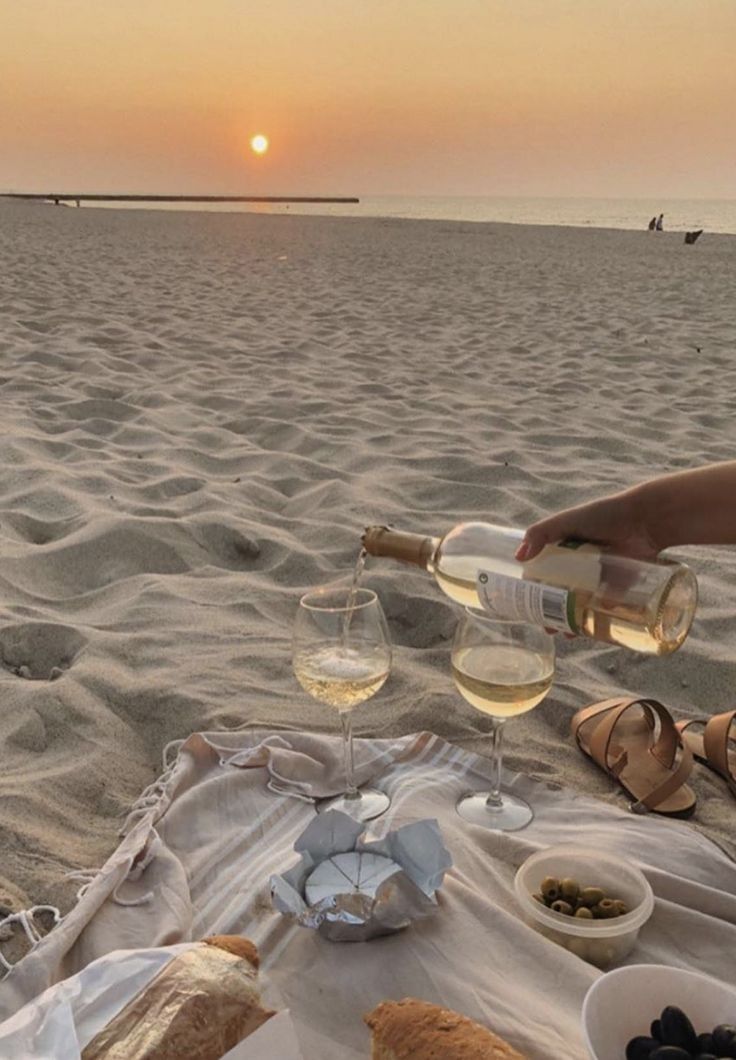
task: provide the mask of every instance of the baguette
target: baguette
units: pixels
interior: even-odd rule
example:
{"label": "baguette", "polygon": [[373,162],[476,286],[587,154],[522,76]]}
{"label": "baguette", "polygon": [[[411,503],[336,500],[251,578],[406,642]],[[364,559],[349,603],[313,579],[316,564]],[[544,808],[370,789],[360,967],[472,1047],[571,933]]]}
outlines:
{"label": "baguette", "polygon": [[457,1012],[419,1000],[408,998],[401,1001],[384,1001],[363,1018],[372,1031],[372,1060],[526,1060],[523,1056],[491,1031]]}

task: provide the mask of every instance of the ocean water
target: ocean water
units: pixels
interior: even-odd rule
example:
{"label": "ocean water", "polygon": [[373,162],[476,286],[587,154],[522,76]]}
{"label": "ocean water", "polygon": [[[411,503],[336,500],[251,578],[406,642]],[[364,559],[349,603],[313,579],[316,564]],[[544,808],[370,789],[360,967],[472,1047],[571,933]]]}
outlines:
{"label": "ocean water", "polygon": [[736,201],[696,200],[652,200],[545,198],[511,198],[475,197],[402,199],[385,197],[380,199],[366,198],[359,205],[365,214],[388,216],[444,219],[483,222],[491,221],[513,223],[640,230],[646,228],[651,217],[664,212],[664,228],[680,231],[702,228],[712,232],[736,233]]}
{"label": "ocean water", "polygon": [[709,232],[736,234],[736,200],[685,200],[560,198],[360,196],[359,204],[164,204],[151,204],[151,208],[165,208],[227,212],[252,212],[272,214],[299,214],[444,220],[474,222],[489,222],[643,230],[652,216],[664,213],[664,229],[682,232],[701,228]]}

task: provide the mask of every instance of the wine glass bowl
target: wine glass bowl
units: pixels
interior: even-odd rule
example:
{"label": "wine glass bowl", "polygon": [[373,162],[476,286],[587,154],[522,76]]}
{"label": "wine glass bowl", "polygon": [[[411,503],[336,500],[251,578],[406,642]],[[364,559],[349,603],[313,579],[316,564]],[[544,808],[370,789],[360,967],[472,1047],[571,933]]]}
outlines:
{"label": "wine glass bowl", "polygon": [[523,828],[533,818],[533,812],[526,802],[500,790],[502,728],[507,719],[527,712],[540,703],[550,690],[554,678],[555,660],[553,637],[540,627],[516,621],[506,621],[472,608],[465,608],[457,628],[452,649],[452,673],[457,688],[468,703],[492,719],[492,786],[491,791],[464,796],[457,805],[458,813],[465,819],[484,827],[507,831]]}
{"label": "wine glass bowl", "polygon": [[389,806],[389,800],[385,793],[368,788],[356,789],[353,779],[352,709],[375,695],[385,683],[390,670],[392,652],[386,620],[377,595],[372,590],[346,586],[326,586],[307,593],[301,598],[295,621],[292,658],[293,670],[302,688],[314,699],[338,711],[342,727],[346,777],[346,791],[342,796],[321,802],[317,810],[339,809],[362,821],[377,817]]}

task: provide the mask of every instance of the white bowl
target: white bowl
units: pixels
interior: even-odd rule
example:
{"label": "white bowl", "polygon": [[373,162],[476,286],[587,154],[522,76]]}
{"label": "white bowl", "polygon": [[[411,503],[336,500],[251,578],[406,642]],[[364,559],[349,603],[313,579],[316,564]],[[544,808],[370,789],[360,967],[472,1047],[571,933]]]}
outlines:
{"label": "white bowl", "polygon": [[[528,922],[544,935],[599,968],[606,969],[624,959],[634,947],[641,927],[651,915],[655,901],[650,885],[641,871],[621,857],[583,846],[561,845],[550,847],[531,856],[520,867],[515,878],[516,897]],[[534,899],[532,895],[540,890],[541,881],[547,876],[576,878],[582,886],[601,886],[609,896],[622,899],[630,909],[626,915],[606,920],[584,920],[554,912]]]}
{"label": "white bowl", "polygon": [[703,974],[661,965],[633,965],[604,974],[592,985],[585,996],[582,1009],[583,1036],[593,1060],[622,1060],[628,1041],[639,1035],[649,1036],[651,1022],[659,1017],[663,1007],[674,1005],[682,1009],[693,1024],[697,1033],[709,1032],[720,1023],[736,1023],[736,988]]}

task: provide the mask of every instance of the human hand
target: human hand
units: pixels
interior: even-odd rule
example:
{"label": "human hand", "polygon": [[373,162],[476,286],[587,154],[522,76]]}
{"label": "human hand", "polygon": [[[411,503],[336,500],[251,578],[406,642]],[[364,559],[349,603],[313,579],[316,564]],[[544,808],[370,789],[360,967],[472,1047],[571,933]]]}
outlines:
{"label": "human hand", "polygon": [[573,538],[609,547],[619,554],[639,559],[654,559],[661,550],[650,535],[634,491],[627,491],[564,510],[530,525],[514,557],[520,562],[525,562],[533,558],[547,545]]}

